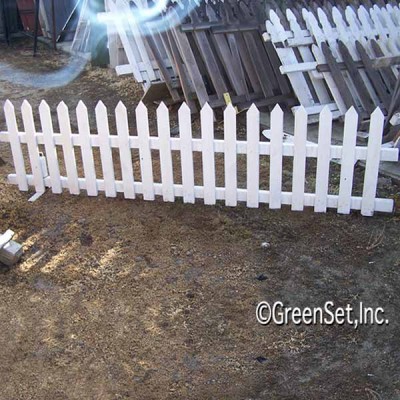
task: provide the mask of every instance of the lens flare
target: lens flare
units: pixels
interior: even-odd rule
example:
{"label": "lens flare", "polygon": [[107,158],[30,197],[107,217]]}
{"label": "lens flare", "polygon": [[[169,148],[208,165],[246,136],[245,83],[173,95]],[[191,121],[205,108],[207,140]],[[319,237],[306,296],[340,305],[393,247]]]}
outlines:
{"label": "lens flare", "polygon": [[[118,33],[117,25],[127,32],[132,32],[131,28],[133,24],[138,29],[141,35],[150,35],[163,32],[179,25],[193,10],[201,2],[196,0],[154,0],[137,0],[135,1],[117,0],[116,3],[112,2],[114,10],[110,12],[89,15],[89,20],[93,26],[100,23],[106,23],[108,34],[113,33]],[[28,87],[34,87],[40,89],[47,89],[61,87],[66,85],[77,78],[85,68],[88,61],[82,57],[71,57],[69,63],[58,71],[46,73],[33,73],[18,69],[5,63],[0,63],[0,72],[1,80],[5,80],[10,82]],[[92,35],[91,40],[91,48],[97,48],[97,44],[105,37]]]}

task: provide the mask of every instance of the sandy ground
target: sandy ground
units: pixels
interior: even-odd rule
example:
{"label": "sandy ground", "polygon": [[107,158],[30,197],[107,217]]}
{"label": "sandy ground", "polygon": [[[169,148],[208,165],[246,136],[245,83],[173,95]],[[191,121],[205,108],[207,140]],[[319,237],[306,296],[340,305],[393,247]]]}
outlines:
{"label": "sandy ground", "polygon": [[[170,204],[98,197],[46,194],[35,203],[26,202],[32,193],[22,193],[7,183],[6,175],[13,170],[8,146],[2,144],[0,154],[5,163],[0,166],[0,232],[12,227],[25,250],[22,262],[13,268],[0,267],[0,399],[269,399],[400,399],[400,289],[399,214],[363,218],[357,213],[340,217],[332,211],[320,216],[312,212],[294,213],[287,209],[272,212],[264,206],[257,210],[216,206]],[[62,88],[42,90],[13,83],[0,76],[0,101],[11,98],[17,106],[27,97],[35,108],[43,97],[53,106],[63,100],[72,107],[82,98],[90,109],[101,98],[112,109],[120,98],[126,103],[130,116],[141,95],[140,88],[129,78],[116,78],[110,70],[86,69],[79,78]],[[321,306],[330,299],[338,306],[365,304],[384,307],[390,325],[361,327],[341,326],[260,326],[255,319],[256,304],[264,300],[272,302],[279,300],[290,306]],[[30,43],[17,42],[11,50],[0,44],[1,62],[30,71],[48,71],[61,66],[68,59],[43,48],[35,60],[30,57]],[[382,195],[397,198],[400,189],[390,180],[381,177],[379,190]],[[334,175],[330,187],[334,191],[338,181]],[[363,170],[357,168],[357,180],[361,182]],[[0,116],[0,129],[4,129],[4,117]],[[264,242],[271,244],[266,249],[260,245]]]}

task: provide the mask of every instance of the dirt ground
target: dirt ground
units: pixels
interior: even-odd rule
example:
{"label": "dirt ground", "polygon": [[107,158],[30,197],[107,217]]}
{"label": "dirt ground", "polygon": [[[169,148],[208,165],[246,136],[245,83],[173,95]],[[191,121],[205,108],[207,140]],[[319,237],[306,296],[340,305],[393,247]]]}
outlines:
{"label": "dirt ground", "polygon": [[[32,193],[22,193],[7,183],[6,175],[13,170],[8,144],[0,144],[0,157],[5,161],[0,167],[0,232],[10,227],[17,233],[16,240],[24,244],[24,258],[15,268],[0,267],[0,399],[155,399],[312,399],[400,399],[400,240],[399,213],[363,219],[357,211],[348,216],[339,216],[333,210],[320,216],[309,210],[298,214],[289,210],[271,211],[265,206],[255,210],[237,207],[172,204],[97,197],[46,194],[33,204],[27,201]],[[142,92],[130,77],[116,78],[111,70],[87,68],[76,80],[61,88],[41,89],[15,84],[6,73],[0,76],[0,100],[12,99],[17,107],[27,97],[35,108],[44,97],[52,107],[62,100],[72,107],[82,98],[90,109],[100,99],[113,108],[121,98],[125,103],[131,117]],[[272,303],[279,300],[290,306],[321,306],[330,299],[338,306],[363,304],[383,307],[390,325],[353,327],[349,326],[259,325],[255,317],[256,304],[264,300]],[[45,73],[63,65],[68,58],[43,47],[35,60],[30,55],[31,43],[17,41],[10,50],[0,43],[1,61],[16,69]],[[399,196],[399,186],[382,176],[379,185],[380,194],[395,198]],[[357,168],[357,179],[362,180],[363,169]],[[4,118],[1,114],[0,129],[4,129]],[[335,176],[330,187],[335,189]]]}

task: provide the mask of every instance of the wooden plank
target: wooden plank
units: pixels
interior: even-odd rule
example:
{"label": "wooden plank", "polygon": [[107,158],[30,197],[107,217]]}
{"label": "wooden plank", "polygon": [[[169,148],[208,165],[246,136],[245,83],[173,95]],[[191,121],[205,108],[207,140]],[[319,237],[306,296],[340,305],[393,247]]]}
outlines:
{"label": "wooden plank", "polygon": [[307,133],[307,120],[308,118],[307,113],[304,107],[300,107],[295,114],[294,143],[293,173],[292,193],[292,211],[302,211],[304,207],[305,173],[306,165],[306,155]]}
{"label": "wooden plank", "polygon": [[326,106],[321,113],[320,117],[318,139],[318,152],[317,165],[316,180],[315,197],[314,212],[321,212],[325,213],[327,209],[327,205],[329,182],[329,172],[331,157],[331,146],[332,124],[332,115],[330,110]]}
{"label": "wooden plank", "polygon": [[[132,154],[130,146],[130,140],[128,118],[126,106],[121,102],[119,102],[115,110],[115,114],[118,138],[119,152],[121,166],[122,178],[124,190],[124,197],[127,199],[135,199],[136,196],[134,184],[134,176],[132,160]],[[139,117],[144,119],[143,123],[145,123],[145,115]]]}
{"label": "wooden plank", "polygon": [[39,107],[39,111],[41,124],[43,135],[44,142],[46,155],[46,159],[50,175],[52,192],[56,194],[62,193],[62,189],[60,177],[59,161],[58,159],[56,147],[54,141],[54,132],[51,113],[50,107],[48,105],[43,99]]}
{"label": "wooden plank", "polygon": [[259,183],[260,167],[259,169],[260,161],[259,147],[260,139],[260,114],[256,106],[253,104],[247,113],[247,207],[252,208],[259,208]]}
{"label": "wooden plank", "polygon": [[335,58],[333,56],[331,51],[326,43],[322,41],[321,45],[321,49],[324,56],[325,57],[334,81],[340,92],[342,98],[347,108],[354,107],[357,109],[357,105],[349,89],[347,84],[342,75],[340,70],[337,65]]}
{"label": "wooden plank", "polygon": [[112,198],[116,197],[115,175],[110,138],[108,115],[106,106],[100,101],[96,106],[95,110],[97,129],[99,141],[101,161],[105,190],[105,195]]}
{"label": "wooden plank", "polygon": [[86,184],[86,188],[88,196],[97,196],[98,192],[93,154],[90,137],[90,131],[88,115],[87,109],[85,105],[82,101],[79,101],[76,111],[78,127],[81,144],[81,149],[84,172]]}
{"label": "wooden plank", "polygon": [[[192,50],[189,42],[185,34],[181,32],[174,24],[171,28],[171,31],[180,51],[180,55],[182,58],[186,67],[191,80],[193,84],[201,107],[210,100],[206,90],[203,79],[201,74],[196,60]],[[178,22],[177,17],[175,17],[172,22],[173,24],[174,21]]]}
{"label": "wooden plank", "polygon": [[34,184],[36,193],[44,193],[45,189],[43,172],[40,157],[36,135],[36,131],[34,122],[33,117],[32,108],[26,99],[25,101],[24,99],[21,109],[24,128],[26,135],[30,164],[32,169],[32,173],[34,178]]}
{"label": "wooden plank", "polygon": [[200,113],[201,126],[202,154],[203,175],[204,197],[204,203],[207,205],[214,205],[216,202],[216,185],[214,145],[214,116],[213,111],[210,106],[206,103],[203,107]]}
{"label": "wooden plank", "polygon": [[168,107],[162,102],[157,109],[157,125],[160,150],[160,161],[163,198],[164,202],[175,202],[172,156],[170,142],[170,125]]}
{"label": "wooden plank", "polygon": [[391,102],[390,96],[384,86],[380,76],[378,72],[373,68],[371,60],[364,49],[360,42],[356,41],[356,47],[358,52],[365,67],[367,73],[375,89],[378,94],[380,99],[387,110],[389,109],[390,105],[390,100]]}
{"label": "wooden plank", "polygon": [[143,189],[143,199],[151,201],[155,199],[154,187],[153,172],[152,159],[150,145],[150,140],[148,116],[148,111],[144,104],[141,101],[135,111],[138,136],[140,159],[140,164]]}
{"label": "wooden plank", "polygon": [[80,187],[78,179],[78,175],[76,161],[73,143],[70,120],[68,108],[64,102],[61,102],[57,108],[57,112],[61,136],[62,138],[62,144],[64,160],[66,168],[67,176],[68,187],[70,194],[79,195],[80,193]]}
{"label": "wooden plank", "polygon": [[232,104],[229,104],[224,112],[224,150],[225,194],[225,204],[233,207],[237,205],[237,165],[236,136],[236,111]]}
{"label": "wooden plank", "polygon": [[353,184],[354,168],[356,157],[356,145],[358,121],[358,115],[355,109],[351,108],[346,114],[345,119],[341,163],[340,182],[338,204],[338,213],[343,214],[349,214],[351,209],[351,201]]}
{"label": "wooden plank", "polygon": [[345,44],[339,40],[338,47],[350,76],[353,81],[359,96],[359,98],[363,107],[369,114],[372,113],[375,108],[379,104],[374,104],[373,100],[370,96],[362,78],[357,68],[356,67],[351,55]]}
{"label": "wooden plank", "polygon": [[271,114],[271,143],[270,166],[270,174],[269,178],[270,186],[270,190],[269,209],[281,209],[282,178],[283,158],[283,153],[282,149],[283,143],[283,112],[279,105],[276,105]]}
{"label": "wooden plank", "polygon": [[371,116],[368,145],[368,150],[365,170],[363,190],[361,212],[362,216],[373,216],[375,209],[375,201],[378,178],[380,159],[380,154],[384,122],[384,114],[377,108]]}
{"label": "wooden plank", "polygon": [[9,133],[9,138],[13,159],[14,166],[16,173],[16,178],[19,190],[22,191],[28,191],[28,184],[27,182],[25,164],[21,146],[20,139],[18,133],[18,128],[15,114],[15,110],[13,104],[7,99],[4,106],[5,120],[6,118],[7,129]]}
{"label": "wooden plank", "polygon": [[184,203],[195,203],[194,174],[193,154],[192,137],[192,130],[190,110],[186,103],[183,103],[178,112],[179,129],[181,148],[181,168],[182,174],[183,196]]}

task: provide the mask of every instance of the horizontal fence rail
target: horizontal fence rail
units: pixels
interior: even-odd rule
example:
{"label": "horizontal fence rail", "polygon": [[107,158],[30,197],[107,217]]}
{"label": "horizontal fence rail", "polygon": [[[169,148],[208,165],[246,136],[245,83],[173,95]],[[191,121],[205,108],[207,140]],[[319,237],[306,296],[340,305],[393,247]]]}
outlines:
{"label": "horizontal fence rail", "polygon": [[[47,187],[57,194],[67,188],[71,194],[77,195],[84,190],[90,196],[96,196],[103,191],[107,197],[116,197],[117,193],[123,193],[125,198],[134,200],[138,194],[150,201],[161,195],[165,202],[172,202],[181,197],[185,203],[194,203],[196,199],[203,199],[206,205],[212,205],[221,199],[228,206],[236,206],[238,202],[246,202],[248,207],[257,208],[262,203],[267,203],[271,209],[279,209],[283,205],[291,205],[292,210],[300,211],[307,207],[314,207],[314,212],[326,212],[327,208],[336,208],[339,214],[348,214],[352,210],[360,210],[363,216],[372,216],[374,212],[393,212],[393,200],[376,198],[378,175],[380,161],[398,162],[398,150],[381,147],[384,119],[382,112],[378,108],[371,116],[368,147],[356,146],[358,116],[353,107],[346,113],[342,146],[331,144],[332,122],[332,113],[326,106],[320,114],[319,140],[317,144],[307,142],[307,112],[301,107],[295,112],[295,129],[293,142],[284,142],[283,120],[284,114],[278,105],[271,113],[271,142],[260,141],[260,114],[254,104],[247,113],[247,140],[237,140],[236,109],[231,104],[224,110],[224,139],[216,139],[214,129],[214,112],[207,103],[200,113],[201,137],[193,138],[190,108],[184,103],[178,111],[179,137],[170,137],[170,117],[168,109],[163,103],[157,108],[157,126],[158,136],[150,136],[148,110],[141,102],[136,109],[136,135],[131,136],[126,107],[120,102],[115,110],[117,134],[111,134],[107,109],[100,101],[95,110],[97,134],[91,134],[87,109],[83,102],[78,103],[76,114],[79,133],[72,133],[68,106],[61,102],[57,108],[57,116],[60,133],[54,132],[50,107],[43,100],[39,108],[41,131],[36,131],[32,107],[24,100],[21,110],[24,130],[18,130],[16,113],[12,102],[6,101],[4,108],[7,131],[0,131],[0,141],[10,143],[16,173],[9,175],[9,182],[18,186],[21,191],[27,191],[30,186],[34,186],[37,193],[43,193]],[[352,196],[355,162],[362,159],[366,165],[362,196]],[[309,157],[317,160],[315,193],[305,192],[306,161]],[[284,156],[293,158],[292,192],[282,191],[283,167]],[[340,186],[338,194],[329,194],[330,164],[332,160],[340,162]],[[260,156],[269,156],[269,190],[259,189],[264,177],[260,170]],[[246,188],[238,188],[238,155],[246,155]],[[216,157],[219,153],[224,155],[224,188],[216,185]],[[200,151],[202,162],[202,186],[195,185],[194,155]],[[158,150],[160,159],[161,183],[155,183],[151,150]],[[181,183],[176,183],[173,165],[173,151],[178,151],[180,155]],[[139,150],[141,181],[135,181],[132,149]],[[93,152],[96,147],[100,151],[102,178],[97,177]],[[116,179],[113,149],[117,149],[121,166],[121,179]],[[79,164],[75,151],[80,148],[84,177],[78,175]],[[57,149],[61,150],[65,165],[66,177],[60,173],[61,162]],[[31,173],[27,173],[23,145],[27,147]]]}

